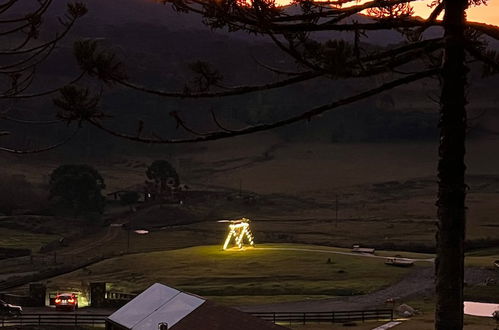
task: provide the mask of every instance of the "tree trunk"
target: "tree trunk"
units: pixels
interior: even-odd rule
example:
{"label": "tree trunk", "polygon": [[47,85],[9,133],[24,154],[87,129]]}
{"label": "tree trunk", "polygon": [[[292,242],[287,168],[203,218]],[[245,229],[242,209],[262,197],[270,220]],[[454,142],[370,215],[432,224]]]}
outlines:
{"label": "tree trunk", "polygon": [[445,12],[444,20],[445,38],[445,50],[442,77],[442,87],[440,117],[440,139],[438,173],[439,178],[438,207],[437,256],[435,265],[436,277],[436,297],[435,330],[457,330],[463,328],[463,299],[464,265],[465,213],[465,198],[466,194],[465,175],[466,167],[464,163],[466,126],[466,100],[465,91],[467,80],[467,69],[465,65],[464,36],[465,11],[467,7],[467,0],[444,0]]}

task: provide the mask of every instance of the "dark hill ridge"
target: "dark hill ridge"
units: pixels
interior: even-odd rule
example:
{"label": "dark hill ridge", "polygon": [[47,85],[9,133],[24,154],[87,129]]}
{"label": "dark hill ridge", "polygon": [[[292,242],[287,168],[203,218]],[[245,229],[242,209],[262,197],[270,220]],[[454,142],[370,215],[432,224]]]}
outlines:
{"label": "dark hill ridge", "polygon": [[[76,64],[71,53],[73,41],[82,38],[101,38],[103,44],[114,48],[125,63],[130,76],[133,80],[148,86],[179,91],[191,78],[187,67],[190,62],[201,59],[208,61],[221,70],[227,84],[256,84],[280,78],[255,64],[254,57],[273,66],[284,68],[294,66],[294,62],[264,37],[257,37],[241,32],[231,33],[221,30],[213,31],[201,23],[199,15],[176,13],[170,6],[143,0],[86,0],[90,12],[75,28],[70,36],[39,71],[40,75],[37,80],[38,88],[44,88],[48,82],[56,83],[66,81],[76,73]],[[373,79],[338,81],[316,79],[299,85],[268,92],[251,94],[246,96],[198,101],[164,99],[127,91],[114,87],[106,92],[102,104],[103,108],[117,118],[113,123],[117,128],[135,130],[137,117],[147,121],[150,129],[182,135],[168,119],[168,113],[173,110],[182,111],[186,119],[200,129],[214,129],[206,109],[213,108],[228,122],[237,126],[274,120],[366,89],[390,79],[390,77],[378,77]],[[292,140],[298,140],[307,135],[327,141],[370,141],[377,140],[434,138],[438,106],[428,96],[435,97],[436,81],[431,80],[401,87],[397,90],[324,116],[308,125],[297,125],[279,131],[283,136]],[[478,81],[471,94],[473,111],[480,112],[485,108],[493,108],[492,100],[486,98],[497,78]],[[52,118],[54,109],[51,98],[18,105],[28,118]],[[98,141],[103,150],[108,150],[117,140],[92,133],[81,142],[86,148]],[[393,31],[370,36],[369,41],[383,40],[387,43],[393,41]],[[52,15],[61,14],[66,2],[62,1],[50,10]],[[64,129],[49,130],[53,138],[64,136]],[[14,127],[27,135],[35,133],[37,129]],[[387,94],[392,100],[388,108],[384,107]]]}

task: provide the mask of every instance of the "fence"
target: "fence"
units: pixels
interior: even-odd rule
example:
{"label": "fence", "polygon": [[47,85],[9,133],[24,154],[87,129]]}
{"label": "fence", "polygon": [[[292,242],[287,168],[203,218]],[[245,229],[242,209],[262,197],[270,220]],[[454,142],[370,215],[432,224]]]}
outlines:
{"label": "fence", "polygon": [[14,318],[0,318],[0,327],[9,326],[39,326],[48,325],[71,326],[93,326],[104,325],[108,315],[96,314],[66,314],[49,313],[45,314],[22,314],[21,316]]}
{"label": "fence", "polygon": [[[379,309],[377,310],[354,311],[318,312],[275,312],[249,313],[252,315],[261,319],[275,323],[299,323],[303,324],[312,323],[343,323],[353,321],[380,320],[393,320],[393,310],[389,309]],[[16,318],[0,318],[0,326],[39,326],[48,325],[71,326],[103,326],[108,315],[102,314],[79,314],[73,313],[69,314],[53,313],[45,313],[43,314],[23,314]]]}
{"label": "fence", "polygon": [[380,320],[393,320],[393,309],[379,309],[377,310],[353,311],[314,312],[273,312],[251,313],[250,314],[256,317],[275,323],[300,323],[304,324],[311,323],[343,323],[353,321]]}
{"label": "fence", "polygon": [[109,300],[116,300],[129,301],[136,297],[138,295],[136,294],[126,293],[116,292],[106,291],[106,299]]}

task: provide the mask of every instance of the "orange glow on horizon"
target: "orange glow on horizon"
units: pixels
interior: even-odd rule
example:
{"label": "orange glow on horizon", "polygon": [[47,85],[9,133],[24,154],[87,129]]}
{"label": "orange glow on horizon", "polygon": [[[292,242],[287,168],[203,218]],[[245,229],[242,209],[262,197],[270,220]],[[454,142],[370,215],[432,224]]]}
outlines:
{"label": "orange glow on horizon", "polygon": [[[476,7],[470,7],[467,11],[468,21],[471,21],[497,25],[499,26],[499,0],[489,0],[487,5],[483,5]],[[431,9],[427,6],[429,2],[421,1],[413,4],[417,15],[423,17],[427,17],[431,13]]]}
{"label": "orange glow on horizon", "polygon": [[[488,5],[484,5],[476,7],[470,7],[467,12],[469,21],[480,22],[499,26],[499,0],[488,0]],[[413,7],[415,8],[415,15],[425,18],[431,13],[432,9],[427,6],[432,2],[428,1],[422,0],[424,1],[418,1],[413,3]],[[287,0],[276,0],[276,4],[285,5],[291,2]]]}

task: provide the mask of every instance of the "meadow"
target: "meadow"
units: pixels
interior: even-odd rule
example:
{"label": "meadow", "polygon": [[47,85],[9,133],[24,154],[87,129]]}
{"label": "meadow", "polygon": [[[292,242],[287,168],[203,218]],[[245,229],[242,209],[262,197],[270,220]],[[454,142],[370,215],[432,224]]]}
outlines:
{"label": "meadow", "polygon": [[[313,299],[338,296],[347,296],[371,293],[396,282],[411,271],[411,269],[386,266],[383,259],[313,252],[314,249],[328,249],[323,247],[313,246],[264,244],[255,249],[223,251],[220,246],[200,246],[176,250],[133,254],[106,260],[78,271],[55,278],[50,281],[50,286],[67,285],[77,286],[78,282],[104,281],[110,283],[112,291],[125,292],[139,292],[155,282],[167,283],[183,290],[232,304],[241,304]],[[306,248],[307,251],[265,249],[265,248]],[[415,267],[422,267],[431,265],[427,263]],[[345,250],[329,249],[331,252]]]}

